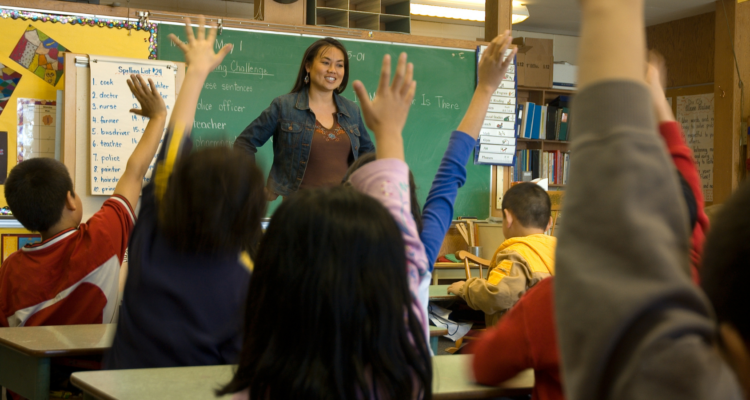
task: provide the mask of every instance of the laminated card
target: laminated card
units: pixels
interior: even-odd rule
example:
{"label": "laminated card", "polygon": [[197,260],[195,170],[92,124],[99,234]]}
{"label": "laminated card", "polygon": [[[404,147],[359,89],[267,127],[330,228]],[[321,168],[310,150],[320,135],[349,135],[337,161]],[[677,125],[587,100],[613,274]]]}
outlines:
{"label": "laminated card", "polygon": [[[168,122],[175,102],[175,74],[177,66],[173,62],[109,57],[91,55],[89,61],[91,76],[89,97],[90,101],[90,155],[89,170],[91,195],[112,195],[115,187],[125,169],[128,160],[141,138],[149,119],[129,112],[131,108],[141,108],[137,100],[128,88],[127,81],[131,74],[139,74],[147,80],[151,79],[164,100],[167,110]],[[156,158],[155,155],[143,181],[144,186],[150,181]]]}

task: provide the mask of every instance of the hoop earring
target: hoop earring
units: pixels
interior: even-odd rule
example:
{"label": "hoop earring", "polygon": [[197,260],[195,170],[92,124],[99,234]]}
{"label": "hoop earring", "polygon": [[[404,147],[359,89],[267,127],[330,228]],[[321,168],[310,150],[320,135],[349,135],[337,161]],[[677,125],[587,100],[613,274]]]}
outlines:
{"label": "hoop earring", "polygon": [[309,71],[304,79],[304,81],[306,84],[309,83],[310,80],[309,75]]}

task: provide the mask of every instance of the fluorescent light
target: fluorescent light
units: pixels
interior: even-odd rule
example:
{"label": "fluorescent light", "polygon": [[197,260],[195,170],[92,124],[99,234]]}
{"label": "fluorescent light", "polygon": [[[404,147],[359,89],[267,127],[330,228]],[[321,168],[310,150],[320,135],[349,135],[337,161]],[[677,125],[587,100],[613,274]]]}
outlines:
{"label": "fluorescent light", "polygon": [[485,21],[485,12],[476,10],[448,7],[436,6],[412,3],[410,6],[410,10],[411,14],[434,17],[455,19],[475,21]]}
{"label": "fluorescent light", "polygon": [[512,11],[512,24],[516,24],[524,21],[529,18],[529,13],[528,8],[524,5],[518,4],[518,6],[514,0]]}
{"label": "fluorescent light", "polygon": [[[410,14],[442,18],[485,22],[485,11],[477,10],[472,9],[424,4],[411,3],[410,8]],[[529,13],[527,7],[514,0],[512,12],[512,24],[517,24],[529,18]],[[478,0],[463,0],[467,6],[471,6],[471,3],[478,3]],[[451,3],[455,4],[458,2],[454,1]]]}

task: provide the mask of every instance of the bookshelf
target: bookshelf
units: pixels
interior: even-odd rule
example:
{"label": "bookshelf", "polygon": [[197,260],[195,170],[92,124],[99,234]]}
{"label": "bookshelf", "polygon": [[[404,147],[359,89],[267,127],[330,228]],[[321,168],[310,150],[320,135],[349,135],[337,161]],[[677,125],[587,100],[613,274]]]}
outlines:
{"label": "bookshelf", "polygon": [[307,25],[329,26],[406,33],[410,33],[410,2],[406,0],[307,0]]}
{"label": "bookshelf", "polygon": [[[492,166],[491,201],[491,216],[503,218],[500,209],[500,205],[503,193],[509,189],[513,180],[510,167]],[[575,91],[571,90],[518,86],[517,91],[517,104],[524,104],[527,102],[532,102],[539,105],[547,105],[552,101],[559,96],[574,96]],[[538,139],[519,138],[516,143],[516,150],[519,152],[525,150],[556,151],[565,152],[569,152],[569,142],[565,141]],[[564,190],[565,185],[559,184],[549,184],[550,191]]]}

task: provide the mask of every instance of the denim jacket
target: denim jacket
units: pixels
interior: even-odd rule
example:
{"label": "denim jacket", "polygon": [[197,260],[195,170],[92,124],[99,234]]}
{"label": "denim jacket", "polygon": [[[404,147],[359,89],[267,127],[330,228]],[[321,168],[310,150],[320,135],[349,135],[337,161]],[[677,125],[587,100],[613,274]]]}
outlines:
{"label": "denim jacket", "polygon": [[[274,99],[269,107],[237,137],[234,146],[245,150],[254,158],[258,148],[264,144],[273,135],[274,158],[267,185],[270,190],[283,196],[287,196],[297,191],[303,179],[311,149],[316,117],[309,107],[308,89],[306,88],[296,93],[285,94]],[[352,153],[355,160],[362,154],[375,151],[375,147],[365,127],[356,104],[334,92],[333,96],[337,109],[338,124],[346,131],[351,143]]]}

